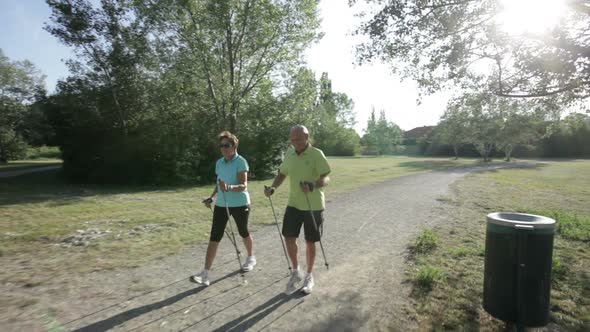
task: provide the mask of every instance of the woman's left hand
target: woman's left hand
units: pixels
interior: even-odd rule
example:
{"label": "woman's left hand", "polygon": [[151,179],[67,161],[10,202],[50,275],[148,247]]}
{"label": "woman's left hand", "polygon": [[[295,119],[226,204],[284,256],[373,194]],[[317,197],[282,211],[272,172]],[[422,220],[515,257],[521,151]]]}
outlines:
{"label": "woman's left hand", "polygon": [[232,187],[232,185],[228,185],[228,184],[221,180],[219,180],[219,186],[221,190],[227,192],[231,191]]}

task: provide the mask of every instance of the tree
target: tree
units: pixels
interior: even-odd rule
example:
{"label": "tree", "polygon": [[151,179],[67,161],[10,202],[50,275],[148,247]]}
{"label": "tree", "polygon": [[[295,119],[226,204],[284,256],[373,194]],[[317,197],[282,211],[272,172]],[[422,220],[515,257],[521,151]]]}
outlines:
{"label": "tree", "polygon": [[141,68],[149,66],[147,58],[149,54],[147,31],[131,12],[131,0],[101,0],[101,8],[94,8],[88,0],[45,0],[52,11],[51,22],[45,25],[45,29],[67,46],[73,47],[78,58],[67,62],[71,73],[83,79],[69,83],[84,84],[95,90],[100,89],[105,94],[98,106],[109,127],[126,136],[140,120],[140,118],[146,107],[142,102],[147,101],[141,93],[146,91],[141,84],[144,79]]}
{"label": "tree", "polygon": [[464,144],[473,144],[485,161],[489,161],[491,153],[495,148],[503,151],[507,161],[510,161],[511,155],[515,147],[533,148],[545,133],[548,110],[551,105],[530,101],[521,100],[480,93],[481,94],[465,94],[460,97],[451,100],[437,128],[437,136],[442,142],[452,145],[457,158],[459,147]]}
{"label": "tree", "polygon": [[[138,5],[138,11],[145,21],[154,23],[159,32],[152,36],[162,48],[163,54],[175,54],[185,66],[185,70],[203,79],[204,84],[207,88],[207,102],[211,105],[220,128],[227,129],[239,133],[239,125],[243,110],[241,106],[249,95],[255,95],[259,84],[273,75],[277,76],[297,66],[306,47],[319,38],[318,28],[320,23],[317,13],[317,0],[276,1],[266,0],[260,1],[248,0],[244,1],[232,0],[213,1],[205,0],[196,0],[184,1],[168,0],[166,1],[149,1],[142,5]],[[190,64],[198,64],[198,68]]]}
{"label": "tree", "polygon": [[436,131],[435,135],[437,139],[443,143],[451,145],[456,159],[459,157],[459,148],[464,144],[468,142],[471,135],[468,125],[469,115],[467,112],[462,111],[459,105],[450,103],[444,114],[442,116],[435,130]]}
{"label": "tree", "polygon": [[380,115],[378,120],[375,119],[374,108],[371,113],[363,139],[363,143],[367,146],[369,151],[374,150],[378,155],[391,154],[395,152],[397,146],[401,144],[403,137],[403,132],[395,123],[391,122],[386,119],[384,110],[380,111]]}
{"label": "tree", "polygon": [[500,135],[498,136],[497,147],[503,150],[506,161],[510,161],[512,153],[515,147],[520,146],[530,149],[534,148],[534,143],[538,142],[544,134],[546,128],[543,115],[542,110],[537,110],[532,112],[528,110],[526,102],[518,102],[512,101],[512,107],[508,108],[504,114],[504,122],[500,130]]}
{"label": "tree", "polygon": [[490,156],[501,134],[500,130],[503,124],[502,115],[500,111],[503,106],[500,100],[492,95],[481,93],[475,94],[465,94],[459,97],[452,99],[448,108],[457,113],[453,119],[465,124],[466,129],[464,129],[467,134],[467,142],[472,144],[482,157],[484,161],[490,161]]}
{"label": "tree", "polygon": [[40,99],[45,95],[44,82],[44,77],[32,63],[28,60],[20,61],[12,61],[0,50],[0,163],[5,164],[10,160],[24,157],[26,153],[26,149],[27,145],[24,139],[25,130],[25,120],[31,109],[31,104]]}
{"label": "tree", "polygon": [[319,82],[319,97],[314,110],[318,117],[312,131],[313,138],[316,146],[324,151],[325,155],[340,156],[350,156],[356,154],[360,148],[360,138],[353,127],[355,123],[354,106],[354,101],[344,93],[333,92],[330,78],[329,80],[328,73],[323,72]]}
{"label": "tree", "polygon": [[[64,170],[71,179],[84,182],[173,182],[208,181],[218,153],[216,135],[223,129],[231,129],[245,142],[264,143],[285,133],[281,129],[292,125],[291,121],[308,119],[306,100],[311,99],[314,106],[316,91],[310,98],[307,90],[298,91],[291,80],[298,75],[300,57],[304,48],[318,37],[317,1],[246,1],[170,0],[158,1],[102,0],[96,8],[88,0],[46,0],[52,9],[51,21],[45,28],[65,44],[74,48],[79,57],[70,63],[71,77],[58,83],[58,94],[47,104],[64,156]],[[263,146],[269,149],[243,149],[255,163],[254,176],[268,174],[274,167],[285,141],[279,140]]]}
{"label": "tree", "polygon": [[[417,0],[394,1],[364,0],[373,6],[374,14],[358,28],[357,33],[367,35],[370,40],[357,47],[358,62],[377,60],[391,62],[393,71],[416,80],[424,93],[430,93],[451,85],[508,97],[560,96],[569,101],[588,97],[590,84],[590,40],[586,37],[590,32],[588,3],[584,0],[568,1],[568,12],[559,25],[542,35],[529,33],[515,35],[504,31],[501,25],[501,13],[504,5],[500,0],[428,1]],[[357,1],[349,0],[351,5]]]}
{"label": "tree", "polygon": [[551,131],[545,135],[540,145],[544,157],[590,157],[590,116],[579,113],[573,113],[560,120],[554,122],[551,126]]}

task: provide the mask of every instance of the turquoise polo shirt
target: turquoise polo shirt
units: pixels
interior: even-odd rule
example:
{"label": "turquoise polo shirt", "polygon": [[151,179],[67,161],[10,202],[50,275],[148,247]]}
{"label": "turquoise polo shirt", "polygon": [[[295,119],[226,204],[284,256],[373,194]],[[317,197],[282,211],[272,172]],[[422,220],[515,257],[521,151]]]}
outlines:
{"label": "turquoise polo shirt", "polygon": [[[224,157],[220,158],[216,163],[216,168],[215,172],[218,180],[219,179],[230,185],[235,185],[239,184],[238,173],[243,172],[249,172],[249,167],[247,161],[243,157],[236,153],[230,161],[226,161]],[[217,182],[217,191],[216,206],[225,207],[224,194],[228,203],[228,207],[236,207],[245,206],[250,204],[250,197],[248,191],[236,192],[228,192],[222,193]]]}
{"label": "turquoise polo shirt", "polygon": [[[301,210],[306,211],[310,210],[308,203],[299,183],[305,181],[315,182],[319,179],[320,175],[329,174],[331,169],[325,156],[321,150],[309,145],[299,156],[292,147],[286,152],[284,160],[279,170],[280,173],[290,178],[290,190],[288,202],[288,206]],[[312,210],[323,210],[325,207],[325,202],[324,193],[322,188],[314,188],[313,192],[308,194]]]}

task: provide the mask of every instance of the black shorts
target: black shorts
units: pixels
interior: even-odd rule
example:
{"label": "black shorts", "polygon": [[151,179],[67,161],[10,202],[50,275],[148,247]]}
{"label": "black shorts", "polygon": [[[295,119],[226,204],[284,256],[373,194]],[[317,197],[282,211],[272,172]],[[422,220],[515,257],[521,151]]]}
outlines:
{"label": "black shorts", "polygon": [[[225,229],[228,221],[228,217],[227,212],[225,207],[214,206],[213,221],[211,229],[210,241],[220,242],[224,234]],[[230,207],[229,210],[230,215],[233,216],[237,226],[239,234],[243,238],[249,237],[248,226],[248,222],[250,210],[250,205],[245,206],[235,207]]]}
{"label": "black shorts", "polygon": [[310,211],[303,211],[287,205],[284,216],[282,232],[283,236],[288,237],[293,237],[297,238],[299,236],[302,224],[303,224],[304,228],[305,240],[309,242],[318,242],[321,238],[323,222],[323,210],[318,210],[313,212],[317,226],[317,230],[312,217]]}

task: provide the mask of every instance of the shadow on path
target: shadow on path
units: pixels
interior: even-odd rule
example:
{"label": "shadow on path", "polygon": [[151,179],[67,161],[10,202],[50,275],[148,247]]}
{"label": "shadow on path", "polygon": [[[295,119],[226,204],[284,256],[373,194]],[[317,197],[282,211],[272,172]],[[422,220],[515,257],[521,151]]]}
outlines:
{"label": "shadow on path", "polygon": [[[233,330],[242,331],[246,330],[270,314],[281,306],[289,301],[302,298],[304,295],[299,291],[291,295],[281,293],[270,299],[252,310],[214,330],[214,332],[220,332]],[[295,307],[291,307],[287,312],[293,309]],[[295,305],[296,306],[302,302]]]}
{"label": "shadow on path", "polygon": [[186,326],[178,331],[185,331],[193,328],[197,325],[206,320],[224,311],[229,308],[242,302],[271,287],[287,277],[285,276],[274,281],[252,293],[247,295],[236,301],[224,307],[193,323]]}
{"label": "shadow on path", "polygon": [[[125,311],[109,318],[105,319],[75,330],[74,331],[84,332],[97,331],[105,331],[115,327],[137,317],[158,309],[168,306],[185,298],[199,293],[207,287],[196,286],[196,288],[190,289],[161,301],[145,305]],[[231,277],[237,275],[240,271],[235,271],[229,274],[228,274],[223,277],[212,282],[214,284]]]}

